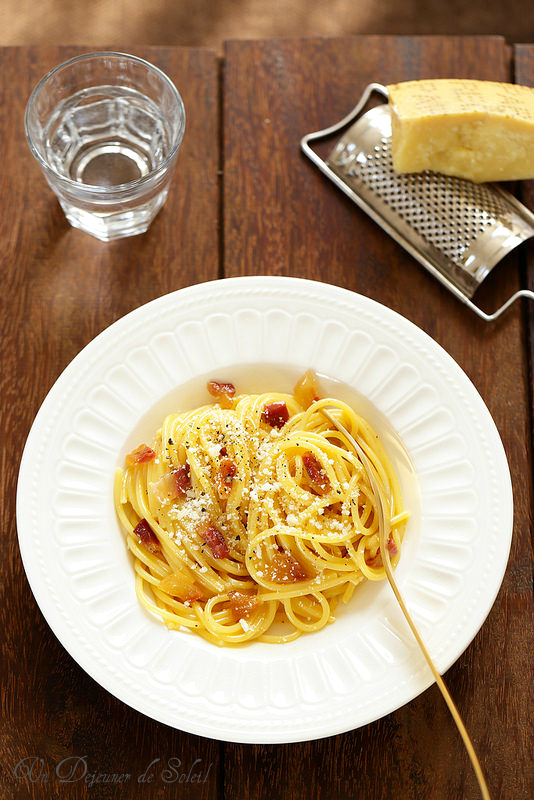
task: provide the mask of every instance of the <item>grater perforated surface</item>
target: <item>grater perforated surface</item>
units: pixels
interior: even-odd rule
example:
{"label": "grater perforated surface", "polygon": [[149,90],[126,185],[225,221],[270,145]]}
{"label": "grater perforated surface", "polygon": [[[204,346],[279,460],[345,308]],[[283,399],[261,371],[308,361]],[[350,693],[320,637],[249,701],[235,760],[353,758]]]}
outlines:
{"label": "grater perforated surface", "polygon": [[356,121],[336,145],[326,161],[328,165],[365,205],[366,210],[372,209],[376,220],[414,253],[425,266],[431,265],[453,282],[469,298],[495,264],[519,243],[534,235],[534,225],[520,215],[507,193],[490,184],[477,184],[457,178],[431,172],[402,175],[393,170],[391,147],[391,120],[389,106],[382,104],[369,110]]}
{"label": "grater perforated surface", "polygon": [[436,246],[447,256],[461,264],[464,251],[474,239],[488,227],[494,225],[507,209],[482,185],[471,184],[451,177],[439,176],[438,180],[428,180],[427,174],[414,174],[397,176],[395,181],[391,181],[392,165],[391,149],[389,140],[382,140],[381,146],[375,146],[374,151],[359,171],[362,180],[394,211],[428,241]]}

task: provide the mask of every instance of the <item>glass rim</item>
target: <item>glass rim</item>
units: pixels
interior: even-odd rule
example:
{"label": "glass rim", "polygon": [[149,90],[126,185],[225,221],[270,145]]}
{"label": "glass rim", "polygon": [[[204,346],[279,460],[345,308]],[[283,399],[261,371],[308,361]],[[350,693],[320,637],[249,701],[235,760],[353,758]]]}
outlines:
{"label": "glass rim", "polygon": [[[38,82],[33,89],[26,105],[24,123],[26,139],[31,152],[45,172],[69,186],[78,190],[82,187],[87,190],[94,192],[101,193],[106,196],[122,193],[127,189],[139,187],[151,182],[168,168],[176,156],[184,136],[186,116],[185,109],[181,95],[173,82],[161,69],[145,59],[124,52],[99,50],[81,54],[65,61],[56,66],[45,74]],[[146,175],[135,180],[109,187],[79,182],[60,173],[49,164],[42,156],[35,145],[30,133],[29,118],[37,96],[44,85],[52,76],[61,70],[77,62],[93,58],[109,56],[128,59],[149,68],[169,87],[177,102],[180,115],[180,120],[175,143],[165,158],[157,167]]]}

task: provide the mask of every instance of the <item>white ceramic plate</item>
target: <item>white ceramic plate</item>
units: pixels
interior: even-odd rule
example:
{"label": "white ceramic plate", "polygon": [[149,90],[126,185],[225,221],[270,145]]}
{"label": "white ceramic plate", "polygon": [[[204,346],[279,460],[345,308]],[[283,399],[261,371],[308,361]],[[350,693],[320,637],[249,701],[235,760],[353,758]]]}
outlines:
{"label": "white ceramic plate", "polygon": [[69,365],[52,388],[35,419],[23,454],[18,485],[17,514],[20,549],[32,591],[51,628],[75,660],[101,685],[130,706],[175,728],[223,740],[258,743],[299,741],[331,735],[366,724],[410,701],[431,684],[432,678],[386,583],[361,586],[333,626],[283,646],[255,643],[240,649],[220,649],[188,633],[169,631],[140,607],[135,597],[132,564],[114,514],[112,490],[113,473],[130,447],[152,434],[177,401],[177,387],[200,375],[225,376],[245,364],[286,365],[294,376],[311,367],[355,387],[399,434],[416,468],[418,484],[403,478],[407,503],[413,507],[396,579],[440,671],[446,670],[466,648],[486,618],[500,586],[508,557],[512,527],[512,495],[509,471],[500,438],[482,399],[461,369],[431,338],[401,316],[369,299],[329,285],[287,278],[251,277],[202,284],[164,296],[132,312],[99,335]]}

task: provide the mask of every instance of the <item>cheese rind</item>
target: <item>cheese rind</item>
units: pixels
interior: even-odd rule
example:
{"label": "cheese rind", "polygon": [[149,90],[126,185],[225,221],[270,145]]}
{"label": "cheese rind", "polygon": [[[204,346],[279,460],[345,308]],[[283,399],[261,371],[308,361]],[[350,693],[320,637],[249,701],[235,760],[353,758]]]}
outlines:
{"label": "cheese rind", "polygon": [[426,169],[471,180],[476,182],[527,179],[534,178],[534,88],[523,86],[485,81],[453,79],[439,79],[405,82],[388,86],[392,123],[392,152],[394,169],[401,173],[419,172]]}

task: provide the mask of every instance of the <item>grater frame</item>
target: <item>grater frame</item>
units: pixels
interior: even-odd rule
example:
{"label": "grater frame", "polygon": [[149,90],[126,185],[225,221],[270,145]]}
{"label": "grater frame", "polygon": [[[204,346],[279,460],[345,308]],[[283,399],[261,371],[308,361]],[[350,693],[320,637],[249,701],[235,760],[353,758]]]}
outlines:
{"label": "grater frame", "polygon": [[[495,184],[481,184],[428,171],[409,175],[394,173],[391,160],[391,119],[388,105],[378,105],[363,113],[373,92],[388,100],[388,88],[378,83],[371,83],[365,89],[357,105],[341,120],[328,128],[305,135],[300,143],[303,153],[340,189],[463,303],[485,321],[495,320],[522,296],[534,300],[534,292],[528,289],[518,290],[493,313],[487,313],[471,300],[479,285],[506,254],[534,235],[534,214],[507,191]],[[352,124],[324,161],[312,148],[309,143],[327,138]],[[432,209],[448,212],[440,218],[432,217]],[[463,216],[455,212],[463,208]],[[418,217],[414,208],[420,208]],[[395,210],[396,203],[402,210]]]}

